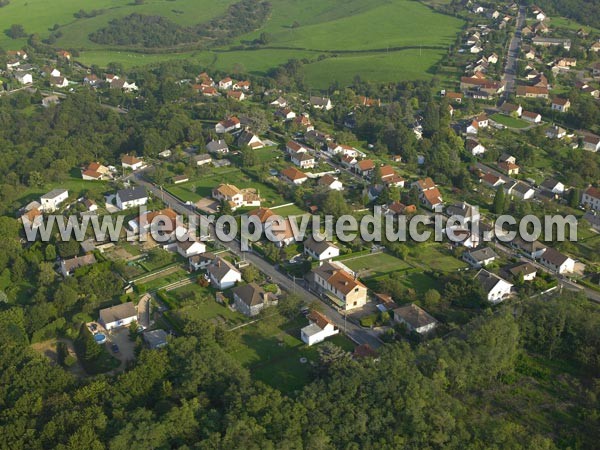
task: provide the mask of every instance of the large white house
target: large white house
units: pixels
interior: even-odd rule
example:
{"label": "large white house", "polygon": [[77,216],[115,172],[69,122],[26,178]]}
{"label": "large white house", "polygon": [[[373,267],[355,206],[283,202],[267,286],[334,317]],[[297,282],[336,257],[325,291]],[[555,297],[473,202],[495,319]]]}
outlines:
{"label": "large white house", "polygon": [[47,213],[56,211],[61,203],[65,201],[68,197],[68,190],[64,189],[55,189],[41,196],[41,206],[40,208],[42,211]]}
{"label": "large white house", "polygon": [[588,187],[582,195],[581,204],[586,207],[600,212],[600,189],[595,187]]}
{"label": "large white house", "polygon": [[494,304],[500,303],[511,295],[513,285],[500,277],[482,268],[477,274],[475,278],[481,285],[488,301]]}
{"label": "large white house", "polygon": [[559,273],[557,274],[571,273],[574,271],[575,261],[571,258],[550,247],[548,247],[546,251],[542,254],[539,260],[540,264],[554,272]]}
{"label": "large white house", "polygon": [[340,255],[340,249],[330,242],[326,241],[324,238],[321,240],[317,240],[311,235],[304,243],[304,254],[309,256],[318,261],[325,261],[330,260]]}
{"label": "large white house", "polygon": [[240,207],[244,207],[261,206],[261,200],[257,193],[252,189],[238,189],[235,185],[227,184],[221,184],[212,190],[212,198],[221,202],[227,202],[233,211]]}
{"label": "large white house", "polygon": [[190,258],[190,257],[204,253],[206,250],[206,245],[202,242],[195,240],[184,240],[186,241],[181,241],[177,243],[177,252],[182,256],[186,258]]}
{"label": "large white house", "polygon": [[237,283],[241,281],[241,272],[234,267],[231,263],[220,257],[217,257],[207,268],[207,272],[211,283],[215,288],[223,290],[232,287]]}
{"label": "large white house", "polygon": [[301,340],[310,346],[323,341],[328,337],[332,336],[339,333],[339,329],[324,315],[317,311],[312,310],[308,315],[309,324],[301,329]]}
{"label": "large white house", "polygon": [[130,325],[132,322],[137,321],[137,312],[133,302],[128,302],[116,306],[100,310],[99,315],[99,321],[108,332],[113,329]]}
{"label": "large white house", "polygon": [[130,208],[147,204],[148,200],[148,196],[145,187],[138,186],[132,188],[122,189],[117,192],[116,199],[118,208],[124,210]]}

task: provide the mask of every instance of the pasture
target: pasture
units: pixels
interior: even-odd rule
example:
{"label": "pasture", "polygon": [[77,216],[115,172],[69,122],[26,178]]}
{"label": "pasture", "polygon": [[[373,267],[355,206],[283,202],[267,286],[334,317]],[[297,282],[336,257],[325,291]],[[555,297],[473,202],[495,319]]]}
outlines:
{"label": "pasture", "polygon": [[[366,80],[381,82],[427,78],[433,75],[433,69],[462,27],[462,20],[438,13],[419,2],[407,0],[352,0],[345,2],[334,0],[272,0],[272,13],[264,26],[225,45],[179,53],[157,51],[152,53],[134,52],[126,48],[104,46],[89,41],[88,34],[105,26],[110,20],[134,13],[163,16],[180,25],[204,23],[225,12],[226,8],[236,1],[212,2],[205,0],[147,0],[141,6],[125,0],[100,0],[93,5],[84,8],[88,12],[93,9],[102,10],[101,14],[88,18],[77,18],[73,15],[82,8],[81,2],[73,0],[58,0],[50,9],[43,0],[14,0],[1,10],[0,27],[4,30],[15,24],[23,24],[27,33],[38,33],[42,39],[48,37],[56,24],[61,35],[54,44],[57,48],[77,48],[80,52],[79,61],[86,65],[105,67],[112,62],[121,63],[126,68],[171,60],[185,60],[204,66],[207,70],[236,71],[262,75],[291,59],[305,60],[305,79],[310,87],[326,90],[333,81],[346,85],[357,75]],[[247,45],[262,33],[267,33],[269,37],[267,44],[257,49],[240,49],[239,45]],[[12,40],[3,33],[0,38],[0,46],[7,49],[21,48],[27,39]]]}

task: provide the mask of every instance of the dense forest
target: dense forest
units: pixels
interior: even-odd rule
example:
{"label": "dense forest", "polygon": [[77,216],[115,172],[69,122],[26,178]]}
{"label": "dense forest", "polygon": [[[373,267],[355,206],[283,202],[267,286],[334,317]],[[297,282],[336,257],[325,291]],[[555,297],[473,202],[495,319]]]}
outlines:
{"label": "dense forest", "polygon": [[128,45],[149,48],[171,47],[183,44],[196,43],[203,39],[210,42],[222,43],[227,39],[244,34],[260,27],[267,17],[270,11],[270,4],[264,1],[256,0],[243,0],[230,6],[224,14],[207,23],[188,27],[179,25],[161,16],[134,14],[118,19],[111,20],[107,26],[90,34],[89,38],[94,42],[107,45]]}
{"label": "dense forest", "polygon": [[[2,448],[117,449],[189,448],[205,449],[332,448],[399,448],[514,449],[593,448],[599,431],[598,410],[600,355],[600,315],[596,305],[568,296],[551,300],[530,300],[513,311],[513,306],[476,318],[461,334],[414,348],[406,344],[387,345],[378,360],[354,360],[334,345],[323,347],[314,381],[290,397],[251,379],[250,373],[228,354],[234,342],[222,338],[222,332],[210,322],[188,322],[183,337],[175,338],[167,348],[159,351],[142,350],[134,367],[117,377],[102,376],[78,381],[28,348],[27,315],[20,307],[0,309],[0,443]],[[558,377],[555,371],[558,366],[563,370]]]}

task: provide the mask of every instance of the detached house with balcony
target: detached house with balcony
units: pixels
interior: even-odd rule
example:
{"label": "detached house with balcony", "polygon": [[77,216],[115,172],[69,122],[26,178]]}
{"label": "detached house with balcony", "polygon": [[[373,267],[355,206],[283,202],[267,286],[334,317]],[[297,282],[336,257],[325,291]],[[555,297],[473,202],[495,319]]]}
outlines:
{"label": "detached house with balcony", "polygon": [[366,286],[356,279],[339,264],[334,262],[326,262],[314,269],[309,275],[312,280],[312,284],[313,288],[330,299],[335,305],[346,311],[362,307],[367,303],[367,290]]}

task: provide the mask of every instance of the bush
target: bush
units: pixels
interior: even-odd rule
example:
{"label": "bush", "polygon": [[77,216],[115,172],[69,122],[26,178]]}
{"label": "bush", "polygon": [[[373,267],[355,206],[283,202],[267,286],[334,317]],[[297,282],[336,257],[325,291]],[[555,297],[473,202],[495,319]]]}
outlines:
{"label": "bush", "polygon": [[360,319],[360,325],[363,327],[371,327],[375,324],[377,317],[376,315],[369,315],[371,316],[367,316]]}
{"label": "bush", "polygon": [[67,367],[71,367],[76,363],[77,359],[76,357],[70,354],[66,356],[64,360],[64,366]]}

